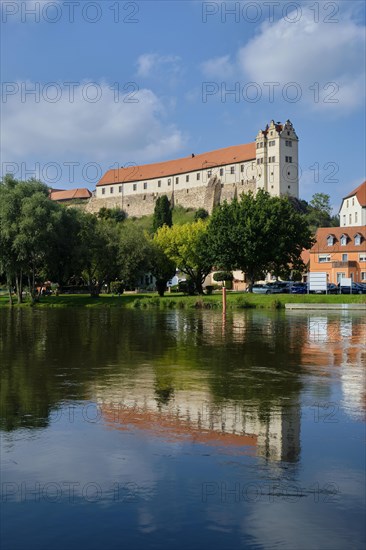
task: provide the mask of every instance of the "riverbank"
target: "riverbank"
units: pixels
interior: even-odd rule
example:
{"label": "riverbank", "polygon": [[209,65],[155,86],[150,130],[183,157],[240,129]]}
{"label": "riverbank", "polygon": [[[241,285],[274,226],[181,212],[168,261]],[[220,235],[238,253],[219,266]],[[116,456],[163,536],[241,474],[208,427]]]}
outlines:
{"label": "riverbank", "polygon": [[[209,296],[188,296],[181,294],[167,294],[162,298],[156,293],[137,294],[133,293],[127,293],[120,296],[110,295],[102,295],[97,298],[86,295],[74,295],[44,296],[33,306],[28,302],[20,305],[15,304],[14,307],[32,307],[39,309],[46,308],[89,307],[106,307],[110,308],[123,307],[145,309],[222,309],[222,297],[220,293]],[[290,295],[286,294],[272,295],[260,295],[234,292],[227,295],[227,309],[248,309],[252,308],[275,309],[284,309],[286,304],[292,303],[297,304],[303,303],[308,304],[366,304],[366,295]],[[9,307],[8,296],[2,295],[0,299],[0,308]]]}

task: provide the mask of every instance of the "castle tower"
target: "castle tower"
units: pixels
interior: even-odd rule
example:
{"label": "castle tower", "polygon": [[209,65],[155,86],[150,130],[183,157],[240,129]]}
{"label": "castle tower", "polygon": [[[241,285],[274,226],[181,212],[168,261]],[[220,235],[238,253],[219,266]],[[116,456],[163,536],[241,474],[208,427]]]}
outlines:
{"label": "castle tower", "polygon": [[298,198],[299,194],[298,167],[298,138],[292,124],[289,120],[283,124],[272,120],[265,130],[260,130],[256,138],[256,149],[257,189],[261,188],[267,191],[273,196],[283,195],[287,194]]}

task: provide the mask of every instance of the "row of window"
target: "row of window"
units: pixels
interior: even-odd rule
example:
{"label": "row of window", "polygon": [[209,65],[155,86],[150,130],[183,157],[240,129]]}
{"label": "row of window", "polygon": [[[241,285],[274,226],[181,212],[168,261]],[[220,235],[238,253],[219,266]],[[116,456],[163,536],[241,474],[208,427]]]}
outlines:
{"label": "row of window", "polygon": [[[320,263],[324,263],[332,261],[335,261],[331,254],[319,254],[318,257],[318,262]],[[359,253],[359,262],[366,262],[366,253]],[[348,260],[348,254],[343,252],[342,257],[342,262],[347,262]]]}
{"label": "row of window", "polygon": [[[244,174],[245,165],[241,163],[240,168],[240,172]],[[230,166],[230,174],[235,174],[235,166]],[[196,179],[198,182],[201,178],[201,174],[199,171],[196,175]],[[224,168],[220,168],[219,173],[220,177],[224,175]],[[209,179],[212,175],[212,170],[207,170],[207,176]],[[190,175],[185,175],[185,181],[187,184],[190,180]],[[174,178],[168,178],[167,181],[168,186],[170,186]],[[149,182],[143,182],[143,189],[146,190]],[[175,177],[175,184],[178,185],[180,180],[180,177]],[[112,185],[110,188],[110,194],[114,194],[114,188]],[[158,188],[160,188],[162,184],[162,180],[158,180]],[[133,191],[137,191],[137,182],[133,186]],[[107,189],[103,187],[102,190],[102,194],[105,195]],[[122,191],[122,186],[118,186],[118,192],[121,193]],[[254,168],[253,163],[252,164],[252,168]],[[262,161],[263,164],[263,158]]]}
{"label": "row of window", "polygon": [[[343,246],[347,245],[349,237],[345,234],[342,234],[340,238],[340,242],[341,246]],[[332,247],[335,243],[335,239],[334,235],[329,235],[327,238],[327,245]],[[354,244],[358,247],[361,243],[361,236],[359,233],[355,235],[354,240]]]}
{"label": "row of window", "polygon": [[[346,273],[344,272],[337,272],[337,283],[340,283],[341,279],[346,277]],[[365,281],[366,279],[366,271],[362,272],[361,273],[360,281]],[[352,273],[351,272],[350,277],[353,281],[354,279],[354,274]]]}
{"label": "row of window", "polygon": [[[265,147],[265,142],[257,142],[256,146],[257,148],[257,149]],[[292,147],[292,141],[290,140],[286,140],[285,143],[286,146],[288,147]],[[268,146],[270,147],[275,146],[275,140],[271,140],[268,142]]]}
{"label": "row of window", "polygon": [[268,163],[275,163],[275,156],[271,157],[268,158]]}
{"label": "row of window", "polygon": [[[358,213],[356,212],[354,212],[354,219],[355,223],[358,223]],[[346,225],[346,214],[344,214],[343,217],[343,225]],[[349,224],[352,224],[352,215],[350,212],[349,217]]]}
{"label": "row of window", "polygon": [[[348,209],[349,205],[349,200],[347,200],[346,202],[346,206]],[[352,199],[352,206],[354,206],[355,201],[354,200],[354,196]]]}

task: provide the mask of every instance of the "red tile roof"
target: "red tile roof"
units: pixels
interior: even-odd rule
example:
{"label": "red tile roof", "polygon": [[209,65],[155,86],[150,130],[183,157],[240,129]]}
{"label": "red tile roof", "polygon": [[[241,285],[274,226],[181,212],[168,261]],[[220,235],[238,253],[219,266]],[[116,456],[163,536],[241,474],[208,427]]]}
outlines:
{"label": "red tile roof", "polygon": [[[330,253],[335,252],[361,252],[366,251],[366,226],[355,227],[335,227],[319,228],[316,233],[316,242],[311,249],[309,253],[328,252]],[[347,244],[342,246],[340,243],[340,239],[343,234],[348,236]],[[327,239],[329,235],[333,235],[335,238],[333,246],[328,246]],[[354,238],[356,234],[361,234],[361,245],[355,245],[355,240]]]}
{"label": "red tile roof", "polygon": [[233,146],[184,158],[156,163],[110,170],[102,177],[97,186],[119,183],[122,183],[160,178],[177,175],[200,170],[207,169],[256,159],[256,145],[254,141],[253,143]]}
{"label": "red tile roof", "polygon": [[366,207],[366,179],[365,181],[344,198],[343,200],[355,196],[357,197],[358,201],[362,207]]}
{"label": "red tile roof", "polygon": [[52,190],[50,194],[51,200],[58,201],[63,201],[77,199],[89,199],[92,195],[90,191],[86,188],[75,188],[77,189],[63,190]]}

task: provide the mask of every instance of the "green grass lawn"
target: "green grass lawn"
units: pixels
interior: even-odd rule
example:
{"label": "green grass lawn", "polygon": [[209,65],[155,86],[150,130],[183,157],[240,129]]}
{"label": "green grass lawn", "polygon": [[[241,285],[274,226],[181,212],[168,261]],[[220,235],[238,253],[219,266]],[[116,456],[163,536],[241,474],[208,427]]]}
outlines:
{"label": "green grass lawn", "polygon": [[[102,295],[96,299],[87,295],[66,295],[42,297],[34,307],[39,308],[92,307],[116,307],[147,308],[160,308],[165,309],[176,308],[180,309],[193,308],[221,309],[222,298],[220,293],[209,296],[186,296],[182,294],[167,294],[161,299],[156,293],[137,294],[133,293],[127,293],[120,296]],[[289,295],[285,294],[273,295],[262,295],[243,293],[228,293],[227,300],[228,309],[262,308],[269,309],[282,309],[286,303],[322,303],[326,304],[343,303],[366,303],[366,295]],[[7,295],[0,295],[0,307],[8,307],[8,299]],[[27,302],[20,307],[30,307]]]}

